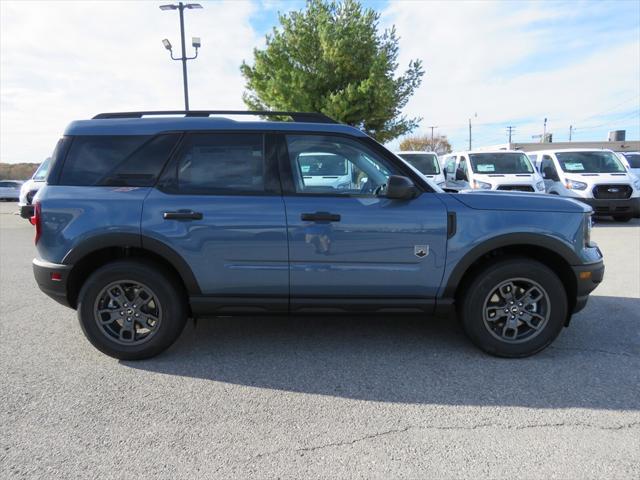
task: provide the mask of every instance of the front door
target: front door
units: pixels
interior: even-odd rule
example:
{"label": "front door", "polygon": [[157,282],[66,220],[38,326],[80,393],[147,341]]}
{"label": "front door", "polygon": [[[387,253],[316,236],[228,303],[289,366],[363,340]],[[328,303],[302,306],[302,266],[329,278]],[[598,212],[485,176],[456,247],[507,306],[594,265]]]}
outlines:
{"label": "front door", "polygon": [[[364,308],[374,311],[403,310],[429,310],[441,281],[445,259],[446,239],[446,209],[435,193],[424,193],[412,200],[392,200],[379,195],[388,177],[399,173],[391,160],[363,141],[340,135],[285,135],[281,169],[284,177],[290,175],[290,182],[285,181],[285,200],[289,240],[291,311],[358,310]],[[329,170],[336,176],[349,178],[340,185],[329,185],[307,173]]]}

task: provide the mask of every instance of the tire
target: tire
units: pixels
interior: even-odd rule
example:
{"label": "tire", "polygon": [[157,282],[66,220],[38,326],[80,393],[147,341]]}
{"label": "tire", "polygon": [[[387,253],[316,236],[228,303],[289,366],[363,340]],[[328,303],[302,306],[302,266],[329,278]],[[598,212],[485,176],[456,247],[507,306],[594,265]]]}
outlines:
{"label": "tire", "polygon": [[152,262],[140,259],[114,261],[103,266],[91,274],[82,287],[79,294],[77,310],[79,322],[85,335],[92,345],[105,354],[121,360],[138,360],[153,357],[168,348],[178,338],[184,327],[188,314],[186,295],[182,288],[175,288],[179,284],[171,273]]}
{"label": "tire", "polygon": [[[460,297],[458,310],[463,329],[472,342],[482,350],[494,356],[514,358],[530,356],[542,350],[552,343],[559,334],[565,324],[568,308],[567,296],[562,282],[552,270],[538,261],[521,257],[506,257],[481,269],[466,287]],[[518,297],[525,288],[532,293],[522,302],[518,301]],[[533,304],[527,305],[527,300],[540,294],[540,298]],[[513,293],[513,298],[509,301],[502,294],[508,295],[509,288]],[[503,313],[515,307],[523,309],[516,312]],[[504,338],[505,332],[512,337],[515,330],[515,338]],[[503,289],[504,293],[497,293],[499,287]],[[511,327],[517,324],[517,328],[508,328],[507,321]],[[510,301],[514,301],[514,305],[509,305]],[[521,303],[525,307],[517,307]],[[492,321],[491,314],[495,315]]]}
{"label": "tire", "polygon": [[625,223],[630,221],[633,217],[634,216],[629,215],[627,216],[613,216],[613,219],[618,222],[622,222]]}

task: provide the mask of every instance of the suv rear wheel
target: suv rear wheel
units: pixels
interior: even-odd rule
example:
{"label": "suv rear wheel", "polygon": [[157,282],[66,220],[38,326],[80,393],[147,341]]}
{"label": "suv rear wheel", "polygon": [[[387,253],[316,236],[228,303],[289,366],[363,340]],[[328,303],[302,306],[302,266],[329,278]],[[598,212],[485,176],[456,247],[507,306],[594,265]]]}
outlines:
{"label": "suv rear wheel", "polygon": [[557,337],[564,325],[567,313],[568,304],[564,286],[556,274],[544,264],[534,260],[517,257],[510,257],[499,261],[483,269],[466,288],[462,296],[459,311],[463,327],[469,338],[480,348],[486,352],[497,356],[508,357],[524,357],[537,353],[545,348]]}
{"label": "suv rear wheel", "polygon": [[180,334],[185,324],[187,316],[187,307],[184,294],[176,289],[169,273],[152,263],[141,260],[119,260],[108,264],[95,271],[86,281],[79,294],[78,311],[79,321],[85,335],[94,346],[107,355],[124,360],[134,360],[148,358],[158,354],[170,346]]}
{"label": "suv rear wheel", "polygon": [[628,222],[634,217],[631,215],[625,215],[619,216],[619,215],[617,216],[613,216],[613,219],[618,222]]}

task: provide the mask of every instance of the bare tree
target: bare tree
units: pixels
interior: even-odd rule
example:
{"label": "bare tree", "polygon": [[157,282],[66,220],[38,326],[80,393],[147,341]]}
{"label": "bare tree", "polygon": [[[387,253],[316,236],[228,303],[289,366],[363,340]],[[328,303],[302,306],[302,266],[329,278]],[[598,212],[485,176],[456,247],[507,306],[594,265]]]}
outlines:
{"label": "bare tree", "polygon": [[433,137],[426,135],[416,135],[405,137],[400,144],[400,149],[403,151],[433,151],[440,155],[452,152],[451,145],[445,135],[437,135]]}

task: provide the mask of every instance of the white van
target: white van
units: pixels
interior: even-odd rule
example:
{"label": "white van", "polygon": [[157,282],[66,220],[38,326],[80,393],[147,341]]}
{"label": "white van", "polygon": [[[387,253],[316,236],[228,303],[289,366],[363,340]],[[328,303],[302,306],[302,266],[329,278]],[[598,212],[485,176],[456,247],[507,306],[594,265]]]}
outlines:
{"label": "white van", "polygon": [[618,221],[628,221],[635,215],[640,215],[640,180],[634,178],[626,169],[615,153],[609,150],[577,149],[531,151],[529,155],[544,178],[545,188],[548,193],[572,198],[591,205],[596,215],[611,216]]}
{"label": "white van", "polygon": [[445,188],[458,191],[470,189],[512,191],[539,193],[545,193],[545,186],[541,176],[533,166],[527,155],[518,151],[496,150],[498,151],[474,151],[456,152],[445,156],[443,160],[444,172],[446,181]]}
{"label": "white van", "polygon": [[640,179],[640,152],[618,152],[617,154],[620,159],[623,163],[629,172],[635,176],[636,178]]}
{"label": "white van", "polygon": [[445,179],[439,161],[438,156],[435,152],[425,151],[399,151],[394,153],[406,162],[413,166],[416,169],[423,175],[431,180],[439,186],[443,187],[445,183]]}
{"label": "white van", "polygon": [[305,186],[312,187],[330,187],[338,190],[343,189],[351,189],[353,184],[356,179],[353,178],[352,163],[348,161],[342,156],[335,154],[323,152],[314,152],[312,153],[302,153],[299,157],[299,163],[303,179]]}

